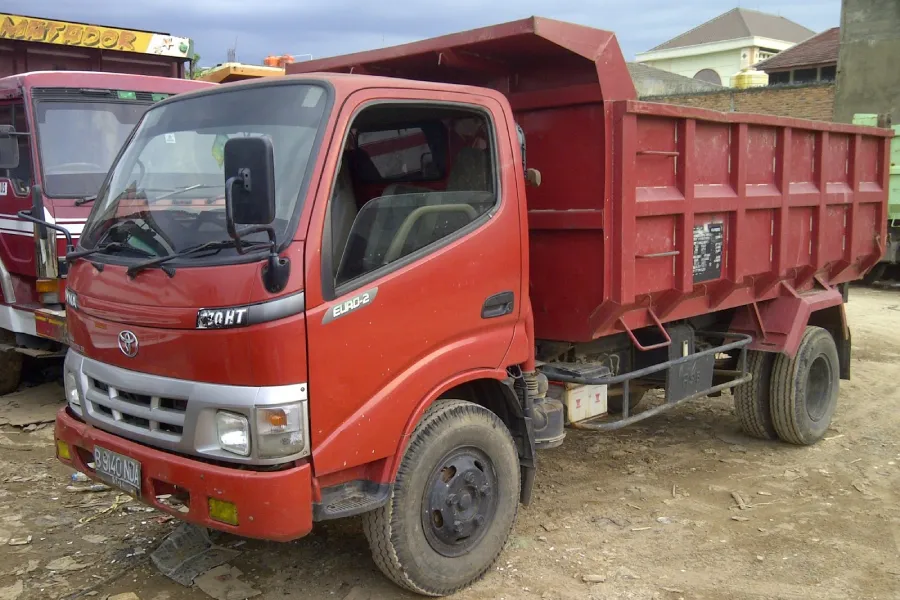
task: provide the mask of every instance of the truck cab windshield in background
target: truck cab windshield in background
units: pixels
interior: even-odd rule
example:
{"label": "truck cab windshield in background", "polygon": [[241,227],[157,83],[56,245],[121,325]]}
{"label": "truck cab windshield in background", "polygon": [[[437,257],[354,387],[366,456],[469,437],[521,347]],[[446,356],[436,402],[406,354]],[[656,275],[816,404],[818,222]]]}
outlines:
{"label": "truck cab windshield in background", "polygon": [[[261,136],[268,137],[274,147],[276,214],[273,226],[278,241],[288,239],[302,207],[311,159],[330,96],[324,87],[307,83],[279,82],[266,85],[221,90],[196,96],[180,97],[149,110],[113,168],[107,185],[100,191],[81,241],[85,249],[105,244],[112,232],[130,231],[125,242],[146,252],[143,256],[166,257],[207,243],[228,240],[225,209],[224,145],[230,138]],[[194,263],[237,256],[236,248],[223,247],[211,254],[190,254],[183,258]],[[262,233],[248,237],[247,242],[267,241],[266,235]],[[121,260],[146,260],[129,254],[115,256]]]}
{"label": "truck cab windshield in background", "polygon": [[50,197],[71,197],[80,198],[96,194],[101,186],[112,163],[131,131],[149,106],[150,102],[126,102],[111,100],[94,100],[77,96],[73,99],[59,100],[54,99],[38,100],[35,104],[38,140],[43,178],[43,193]]}

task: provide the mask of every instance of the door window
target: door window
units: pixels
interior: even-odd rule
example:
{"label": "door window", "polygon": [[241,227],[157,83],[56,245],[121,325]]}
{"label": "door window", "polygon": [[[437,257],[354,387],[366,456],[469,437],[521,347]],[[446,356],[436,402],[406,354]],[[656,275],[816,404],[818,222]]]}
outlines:
{"label": "door window", "polygon": [[[9,178],[19,194],[26,194],[32,182],[32,167],[30,149],[30,136],[18,134],[17,139],[19,147],[19,165],[12,169],[0,169],[0,176]],[[17,133],[27,133],[27,123],[23,103],[10,103],[8,104],[0,104],[0,125],[12,125]]]}
{"label": "door window", "polygon": [[498,203],[496,156],[490,119],[482,112],[467,108],[379,104],[362,110],[353,122],[329,203],[328,218],[331,230],[332,270],[335,287],[353,288],[418,256],[424,256],[453,239],[457,234],[475,227]]}

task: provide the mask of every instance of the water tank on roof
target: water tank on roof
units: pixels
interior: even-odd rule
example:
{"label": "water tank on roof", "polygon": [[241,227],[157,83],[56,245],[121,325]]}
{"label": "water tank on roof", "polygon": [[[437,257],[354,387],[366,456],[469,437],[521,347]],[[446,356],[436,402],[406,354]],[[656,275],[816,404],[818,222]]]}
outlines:
{"label": "water tank on roof", "polygon": [[732,87],[738,89],[746,89],[752,87],[759,87],[768,85],[769,76],[765,72],[756,70],[751,67],[742,70],[732,77]]}

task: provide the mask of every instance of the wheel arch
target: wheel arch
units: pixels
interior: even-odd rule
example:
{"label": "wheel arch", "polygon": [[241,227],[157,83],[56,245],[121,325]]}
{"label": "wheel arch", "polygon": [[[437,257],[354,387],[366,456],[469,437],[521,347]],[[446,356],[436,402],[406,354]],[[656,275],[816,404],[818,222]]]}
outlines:
{"label": "wheel arch", "polygon": [[851,359],[851,335],[844,304],[833,305],[816,311],[811,314],[808,322],[808,326],[815,326],[826,330],[833,338],[838,351],[840,379],[850,380]]}
{"label": "wheel arch", "polygon": [[396,449],[387,466],[388,481],[394,480],[410,438],[415,428],[428,408],[435,402],[442,399],[454,399],[465,400],[481,406],[496,414],[507,427],[516,442],[520,457],[523,456],[523,445],[528,446],[527,433],[531,428],[524,425],[525,419],[521,405],[509,379],[504,371],[500,371],[484,369],[460,374],[438,386],[419,403],[411,414]]}

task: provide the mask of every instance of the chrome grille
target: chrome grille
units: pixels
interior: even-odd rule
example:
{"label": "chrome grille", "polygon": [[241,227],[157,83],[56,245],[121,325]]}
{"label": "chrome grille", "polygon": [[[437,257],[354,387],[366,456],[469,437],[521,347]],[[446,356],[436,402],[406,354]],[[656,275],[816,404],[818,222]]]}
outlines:
{"label": "chrome grille", "polygon": [[133,391],[120,389],[95,378],[88,377],[86,398],[91,414],[100,421],[121,427],[123,426],[151,433],[155,437],[174,442],[180,441],[183,433],[185,416],[187,408],[187,400],[183,398],[160,397]]}

